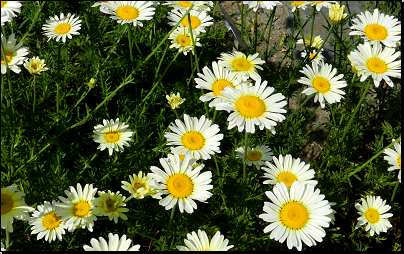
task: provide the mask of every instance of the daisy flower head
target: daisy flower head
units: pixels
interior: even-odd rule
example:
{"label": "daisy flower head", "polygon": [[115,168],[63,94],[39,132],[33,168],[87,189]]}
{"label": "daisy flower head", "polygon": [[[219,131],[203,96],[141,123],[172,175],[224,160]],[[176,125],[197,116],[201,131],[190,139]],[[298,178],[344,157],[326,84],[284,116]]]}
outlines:
{"label": "daisy flower head", "polygon": [[24,63],[24,67],[33,75],[40,75],[41,73],[41,72],[45,71],[49,69],[49,68],[44,66],[47,64],[43,63],[46,61],[43,59],[39,59],[39,57],[34,57],[27,60]]}
{"label": "daisy flower head", "polygon": [[27,206],[24,199],[25,193],[21,191],[17,190],[17,184],[13,184],[7,187],[1,188],[1,227],[9,232],[13,232],[13,226],[12,226],[14,218],[18,220],[23,220],[28,221],[30,217],[29,213],[34,211],[35,209],[31,207]]}
{"label": "daisy flower head", "polygon": [[56,14],[55,17],[50,17],[50,20],[46,20],[46,24],[43,25],[42,30],[44,30],[44,34],[48,37],[48,41],[51,39],[56,38],[57,43],[61,38],[64,44],[67,38],[72,39],[72,35],[77,35],[81,34],[78,32],[81,28],[81,20],[73,14],[68,13],[66,18],[62,12],[59,18]]}
{"label": "daisy flower head", "polygon": [[345,13],[344,14],[345,5],[340,6],[338,2],[334,4],[329,8],[329,20],[334,24],[338,24],[349,14]]}
{"label": "daisy flower head", "polygon": [[197,200],[201,202],[205,202],[213,195],[208,191],[214,187],[209,184],[212,180],[212,173],[207,171],[200,173],[204,166],[203,164],[200,165],[194,168],[192,167],[195,162],[195,159],[191,159],[190,155],[185,155],[185,158],[181,161],[178,154],[168,154],[168,159],[162,158],[159,160],[164,170],[154,166],[150,167],[152,172],[148,175],[153,178],[150,184],[153,188],[160,190],[153,198],[158,198],[165,194],[166,196],[158,202],[168,210],[174,207],[178,202],[179,209],[182,214],[184,210],[188,213],[192,213],[194,209],[197,209],[197,205],[194,200]]}
{"label": "daisy flower head", "polygon": [[351,35],[359,35],[365,42],[369,42],[370,44],[374,44],[378,41],[388,47],[395,47],[397,42],[401,41],[401,22],[396,18],[380,13],[378,9],[375,9],[372,14],[368,11],[358,14],[356,19],[351,20],[354,24],[349,29],[354,30],[348,34]]}
{"label": "daisy flower head", "polygon": [[222,152],[219,149],[220,142],[223,138],[223,134],[217,134],[220,130],[218,124],[212,124],[212,120],[207,119],[203,114],[199,120],[197,117],[191,117],[184,113],[184,122],[178,119],[175,120],[175,124],[171,124],[169,127],[172,132],[166,132],[164,135],[168,141],[167,145],[174,145],[173,153],[185,155],[189,155],[197,160],[201,158],[204,160],[210,159],[213,154]]}
{"label": "daisy flower head", "polygon": [[[206,33],[205,28],[214,24],[212,23],[213,18],[208,15],[206,11],[201,11],[203,10],[198,11],[193,9],[189,12],[190,16],[190,23],[188,20],[188,16],[183,19],[179,27],[187,27],[189,30],[189,22],[191,25],[192,33],[197,35],[201,33]],[[173,11],[169,12],[167,18],[170,20],[168,24],[172,26],[175,26],[180,20],[183,17],[187,10],[171,10]]]}
{"label": "daisy flower head", "polygon": [[[310,39],[310,37],[305,37],[304,41],[301,39],[297,40],[296,44],[305,44],[307,48],[308,47],[315,48],[315,49],[319,49],[324,43],[324,42],[319,34],[318,36],[314,37],[315,38]],[[304,49],[304,46],[301,48]]]}
{"label": "daisy flower head", "polygon": [[168,5],[170,7],[174,8],[174,10],[183,10],[187,11],[188,8],[193,4],[194,4],[193,10],[211,11],[210,10],[210,9],[213,5],[213,2],[211,1],[164,1],[166,2],[162,4],[164,5]]}
{"label": "daisy flower head", "polygon": [[264,8],[270,10],[271,10],[277,5],[281,5],[283,4],[279,1],[243,1],[243,4],[248,5],[248,7],[252,8],[255,13],[258,9],[259,8]]}
{"label": "daisy flower head", "polygon": [[[260,169],[260,166],[265,165],[266,160],[267,161],[272,161],[273,152],[271,151],[272,149],[265,145],[259,145],[253,148],[247,146],[247,149],[246,162],[248,166],[255,165],[256,169]],[[244,151],[244,147],[240,147],[235,150],[237,154],[236,153],[236,158],[238,158],[242,160],[244,160],[245,153]]]}
{"label": "daisy flower head", "polygon": [[367,196],[366,199],[361,198],[362,204],[356,203],[355,208],[357,209],[360,216],[357,220],[359,220],[355,228],[358,228],[366,224],[365,230],[368,231],[370,230],[370,235],[373,237],[374,233],[379,234],[382,232],[387,232],[388,228],[392,227],[391,223],[387,220],[394,215],[391,213],[385,213],[392,208],[388,205],[384,205],[386,204],[386,200],[382,200],[380,196],[374,197],[376,196]]}
{"label": "daisy flower head", "polygon": [[265,61],[258,57],[258,53],[252,55],[248,55],[248,57],[243,53],[238,51],[234,51],[230,54],[226,53],[221,53],[221,57],[219,57],[218,65],[228,69],[236,73],[239,81],[247,81],[249,77],[255,81],[261,80],[261,76],[257,73],[257,69],[264,70],[260,65],[265,63]]}
{"label": "daisy flower head", "polygon": [[65,223],[69,232],[74,231],[77,227],[86,228],[91,232],[93,231],[94,221],[98,220],[93,211],[94,203],[94,196],[98,188],[93,188],[93,184],[86,184],[83,189],[80,183],[77,183],[77,189],[70,185],[70,191],[66,190],[65,191],[67,198],[60,196],[59,195],[59,199],[64,203],[59,203],[55,204],[62,209],[56,211],[56,216],[60,216]]}
{"label": "daisy flower head", "polygon": [[332,67],[332,65],[326,64],[321,61],[319,62],[312,62],[312,67],[306,65],[300,72],[306,75],[306,77],[302,77],[297,81],[300,83],[309,86],[301,92],[308,95],[315,93],[314,102],[319,101],[322,108],[324,109],[325,105],[324,98],[329,104],[335,103],[340,101],[345,92],[339,89],[347,86],[346,81],[339,79],[343,78],[343,74],[335,75],[337,73],[337,69]]}
{"label": "daisy flower head", "polygon": [[209,103],[209,107],[213,107],[216,102],[220,102],[221,100],[220,96],[225,87],[229,86],[237,89],[239,82],[237,78],[237,73],[233,72],[228,69],[218,65],[216,61],[212,61],[212,70],[206,66],[202,69],[203,73],[196,73],[200,78],[195,78],[196,88],[212,91],[203,95],[199,98],[202,102],[213,100]]}
{"label": "daisy flower head", "polygon": [[[322,48],[319,54],[317,54],[317,50],[316,52],[315,48],[312,53],[309,54],[309,58],[311,61],[316,62],[323,61],[324,58],[322,54],[320,53],[324,51],[323,50]],[[308,55],[307,54],[306,51],[302,51],[301,53],[301,57],[304,58]],[[316,53],[317,55],[316,57]]]}
{"label": "daisy flower head", "polygon": [[118,223],[118,218],[125,220],[127,220],[127,216],[123,213],[129,211],[129,209],[124,207],[127,205],[124,201],[125,197],[120,194],[119,191],[115,193],[108,190],[108,192],[98,191],[99,198],[94,198],[93,203],[94,204],[93,213],[97,216],[108,216],[110,221],[114,220],[115,223]]}
{"label": "daisy flower head", "polygon": [[131,247],[128,247],[132,244],[132,240],[127,238],[126,234],[121,237],[117,234],[108,233],[108,243],[103,237],[99,237],[99,240],[92,238],[90,242],[92,246],[84,245],[83,247],[85,251],[139,251],[140,247],[140,245],[138,244]]}
{"label": "daisy flower head", "polygon": [[148,196],[154,196],[159,191],[155,189],[150,187],[149,184],[152,179],[151,177],[145,174],[144,175],[142,171],[139,171],[138,175],[134,174],[133,175],[133,176],[129,175],[130,182],[122,181],[120,182],[123,184],[121,187],[129,192],[133,198],[138,199],[142,199]]}
{"label": "daisy flower head", "polygon": [[226,97],[222,97],[222,102],[216,104],[215,106],[217,110],[233,111],[226,120],[229,122],[228,129],[238,126],[238,131],[241,132],[245,128],[247,132],[254,133],[256,124],[262,131],[265,128],[271,130],[278,124],[275,122],[281,122],[287,118],[281,113],[286,113],[286,110],[282,108],[287,104],[285,96],[279,93],[273,94],[274,88],[267,85],[267,81],[262,82],[258,81],[251,87],[246,83],[242,83],[237,90],[231,87],[225,87],[221,93]]}
{"label": "daisy flower head", "polygon": [[3,16],[7,16],[11,18],[15,17],[18,15],[15,13],[20,13],[22,4],[20,2],[22,1],[1,1],[1,15],[3,20]]}
{"label": "daisy flower head", "polygon": [[3,52],[1,52],[1,73],[4,74],[7,72],[6,64],[5,61],[7,61],[8,68],[14,72],[19,74],[22,70],[17,66],[19,65],[23,64],[23,62],[29,58],[25,57],[28,53],[29,48],[25,46],[22,46],[24,42],[21,42],[16,45],[16,43],[15,34],[11,34],[7,41],[6,37],[1,34],[1,42],[4,48],[5,53],[5,57],[3,56]]}
{"label": "daisy flower head", "polygon": [[263,178],[269,178],[262,183],[267,184],[275,185],[278,183],[283,182],[289,189],[295,181],[303,182],[303,183],[316,185],[317,181],[313,180],[315,172],[313,169],[310,169],[310,164],[305,164],[305,162],[301,162],[299,158],[295,159],[289,154],[284,157],[279,154],[279,159],[273,156],[273,163],[266,161],[265,163],[267,167],[261,167],[265,172]]}
{"label": "daisy flower head", "polygon": [[289,4],[292,9],[291,11],[294,12],[296,10],[305,10],[307,7],[309,3],[307,2],[309,1],[287,1],[288,5]]}
{"label": "daisy flower head", "polygon": [[317,11],[320,11],[322,7],[331,8],[332,3],[338,2],[336,1],[309,1],[309,3],[311,6],[315,6]]}
{"label": "daisy flower head", "polygon": [[106,148],[108,148],[110,157],[114,150],[118,152],[124,150],[124,146],[131,146],[127,141],[131,141],[131,137],[133,133],[128,127],[130,126],[124,123],[119,121],[119,117],[115,121],[112,119],[108,121],[104,119],[102,124],[95,126],[93,131],[94,133],[93,137],[94,141],[101,144],[96,148],[102,151]]}
{"label": "daisy flower head", "polygon": [[133,23],[133,26],[139,26],[143,27],[142,20],[151,20],[155,12],[155,8],[150,6],[154,3],[151,1],[110,1],[107,3],[103,2],[101,5],[100,11],[104,13],[109,14],[111,19],[115,20],[122,25],[129,23]]}
{"label": "daisy flower head", "polygon": [[393,82],[390,78],[391,77],[401,78],[401,60],[394,61],[401,55],[400,51],[395,52],[394,48],[385,47],[384,50],[379,42],[372,45],[368,42],[364,42],[366,43],[358,45],[357,49],[351,52],[350,55],[352,59],[351,64],[353,63],[356,69],[360,70],[361,74],[360,82],[362,82],[370,76],[373,80],[376,87],[378,87],[382,79],[391,87],[395,86]]}
{"label": "daisy flower head", "polygon": [[170,91],[170,96],[166,95],[166,99],[168,100],[168,103],[172,109],[179,108],[179,106],[186,100],[183,98],[181,98],[180,93],[175,94],[171,92]]}
{"label": "daisy flower head", "polygon": [[224,239],[224,235],[221,235],[220,231],[217,231],[210,241],[209,240],[207,235],[205,231],[198,229],[197,233],[194,231],[187,234],[187,239],[183,239],[186,246],[182,246],[178,245],[176,246],[178,250],[183,251],[227,251],[235,246],[233,245],[228,245],[229,239]]}
{"label": "daisy flower head", "polygon": [[42,239],[44,236],[46,241],[51,242],[56,240],[57,237],[62,242],[62,235],[65,234],[65,229],[67,228],[65,224],[61,219],[61,217],[56,215],[57,211],[61,209],[55,205],[60,202],[53,200],[51,203],[45,200],[43,205],[38,205],[36,210],[33,212],[32,216],[29,221],[29,224],[32,225],[32,230],[31,234],[37,234],[37,240]]}
{"label": "daisy flower head", "polygon": [[264,202],[264,214],[259,215],[259,217],[270,224],[264,229],[264,234],[272,231],[270,235],[270,239],[274,239],[282,244],[287,238],[287,245],[290,250],[294,247],[301,252],[302,249],[302,241],[310,247],[317,244],[315,242],[321,242],[326,233],[324,229],[328,227],[331,219],[328,215],[333,212],[328,201],[324,199],[325,195],[321,194],[319,189],[314,190],[314,185],[295,181],[289,189],[283,182],[275,184],[272,191],[264,192],[272,202]]}
{"label": "daisy flower head", "polygon": [[[385,160],[392,166],[388,168],[388,171],[392,171],[398,169],[399,171],[398,177],[400,184],[401,182],[401,139],[400,141],[394,144],[394,150],[390,148],[386,149],[385,149],[384,153],[388,156],[384,156],[384,160]],[[392,141],[394,142],[395,140],[393,139]]]}
{"label": "daisy flower head", "polygon": [[[169,35],[169,40],[170,38],[171,42],[170,48],[176,48],[180,51],[179,52],[184,54],[185,56],[190,50],[194,55],[194,45],[192,41],[191,34],[188,27],[178,27]],[[195,46],[201,47],[203,45],[199,43],[199,38],[198,38],[196,33],[193,33],[193,41],[195,42]]]}
{"label": "daisy flower head", "polygon": [[1,12],[1,26],[3,26],[6,24],[4,23],[11,22],[12,20],[12,18],[8,16],[5,12],[3,12],[5,13]]}

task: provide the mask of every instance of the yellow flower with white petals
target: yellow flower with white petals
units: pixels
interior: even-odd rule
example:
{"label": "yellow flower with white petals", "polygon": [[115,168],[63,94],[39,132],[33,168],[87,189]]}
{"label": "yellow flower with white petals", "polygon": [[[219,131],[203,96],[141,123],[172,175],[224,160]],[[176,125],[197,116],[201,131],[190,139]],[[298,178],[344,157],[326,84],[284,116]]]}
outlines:
{"label": "yellow flower with white petals", "polygon": [[192,10],[197,10],[210,11],[210,9],[213,5],[213,2],[211,1],[164,1],[166,2],[162,4],[164,5],[168,5],[170,7],[174,8],[174,10],[183,10],[187,11],[188,8],[193,4],[194,4],[194,6]]}
{"label": "yellow flower with white petals", "polygon": [[155,8],[150,6],[154,3],[151,1],[110,1],[107,3],[103,2],[100,7],[100,11],[104,13],[109,14],[111,19],[115,20],[122,25],[127,23],[131,23],[135,26],[139,26],[144,27],[141,21],[146,20],[151,20],[155,12]]}
{"label": "yellow flower with white petals", "polygon": [[[185,56],[190,50],[194,55],[194,45],[192,41],[191,35],[188,27],[178,27],[169,35],[169,40],[170,38],[171,42],[170,48],[177,48],[179,52],[184,54]],[[195,46],[201,47],[203,45],[199,43],[199,38],[198,38],[196,33],[193,33],[193,39],[195,43]]]}
{"label": "yellow flower with white petals", "polygon": [[281,5],[283,4],[279,1],[243,1],[244,6],[245,5],[248,5],[248,7],[252,8],[255,13],[259,8],[261,8],[271,10],[277,5]]}
{"label": "yellow flower with white petals", "polygon": [[133,198],[138,199],[142,199],[148,196],[152,196],[156,194],[157,194],[158,190],[154,189],[149,186],[150,181],[153,179],[144,173],[144,176],[142,171],[139,171],[138,175],[134,174],[133,175],[133,176],[129,175],[130,182],[122,181],[120,182],[123,184],[121,187],[132,195]]}
{"label": "yellow flower with white petals", "polygon": [[38,75],[42,74],[40,73],[49,69],[49,68],[44,66],[47,64],[44,64],[45,60],[43,58],[42,60],[38,57],[34,57],[24,62],[24,67],[33,75]]}
{"label": "yellow flower with white petals", "polygon": [[183,251],[227,251],[235,246],[233,245],[228,245],[229,239],[224,239],[224,235],[221,235],[220,231],[217,231],[210,241],[209,240],[207,235],[205,231],[198,229],[198,234],[194,231],[187,234],[187,239],[183,239],[186,246],[182,246],[178,245],[176,246],[178,250]]}
{"label": "yellow flower with white petals", "polygon": [[22,71],[21,70],[18,65],[22,65],[27,58],[28,57],[24,57],[30,52],[28,52],[29,48],[25,46],[22,46],[24,42],[21,42],[16,45],[17,40],[15,38],[15,34],[11,34],[9,38],[7,40],[6,37],[1,34],[1,42],[4,47],[5,54],[5,58],[4,59],[3,52],[1,52],[1,73],[4,74],[7,72],[6,64],[6,60],[9,69],[16,73],[20,73]]}
{"label": "yellow flower with white petals", "polygon": [[[190,16],[190,21],[189,23],[188,16],[184,18],[181,22],[179,27],[187,27],[189,30],[189,24],[190,22],[193,34],[197,35],[201,33],[205,33],[206,32],[205,28],[214,24],[212,23],[213,18],[208,15],[206,11],[198,11],[193,9],[189,12]],[[169,12],[167,17],[169,21],[168,24],[172,26],[174,26],[179,22],[186,12],[188,10],[171,10],[173,11]]]}
{"label": "yellow flower with white petals", "polygon": [[260,65],[265,63],[265,61],[258,57],[259,53],[246,56],[243,52],[235,51],[230,54],[226,53],[221,53],[221,56],[219,58],[218,65],[228,69],[233,72],[237,74],[237,77],[240,82],[247,81],[249,77],[255,81],[262,80],[256,69],[264,70]]}
{"label": "yellow flower with white petals", "polygon": [[291,11],[293,12],[298,9],[299,10],[305,10],[309,4],[309,2],[307,1],[287,1],[289,5],[290,5],[292,9]]}
{"label": "yellow flower with white petals", "polygon": [[336,1],[308,1],[311,6],[315,6],[317,11],[320,11],[322,7],[331,8],[332,3],[338,2]]}
{"label": "yellow flower with white petals", "polygon": [[387,232],[388,228],[392,227],[391,223],[387,220],[394,215],[391,213],[385,213],[392,208],[388,205],[385,206],[386,200],[382,200],[380,196],[374,197],[376,196],[367,196],[366,199],[361,198],[362,204],[356,203],[355,208],[357,209],[360,216],[357,223],[355,227],[356,229],[366,224],[365,230],[368,231],[370,230],[370,235],[373,237],[374,233],[379,234],[382,232]]}
{"label": "yellow flower with white petals", "polygon": [[3,20],[3,16],[6,16],[10,18],[16,17],[18,15],[15,13],[20,13],[22,4],[20,2],[22,1],[1,1],[1,15]]}
{"label": "yellow flower with white petals", "polygon": [[64,44],[67,38],[72,39],[72,35],[77,35],[81,34],[78,32],[81,28],[81,20],[73,14],[68,13],[66,17],[61,12],[60,17],[56,15],[54,17],[50,17],[50,20],[46,20],[46,24],[43,25],[42,30],[44,30],[44,34],[48,37],[48,41],[51,39],[56,38],[57,43],[61,38]]}
{"label": "yellow flower with white petals", "polygon": [[125,220],[127,220],[127,216],[123,213],[129,211],[129,209],[124,207],[127,205],[124,201],[126,196],[122,196],[119,192],[115,193],[108,190],[108,192],[98,191],[99,198],[94,198],[93,202],[94,206],[93,211],[96,216],[108,216],[110,221],[114,220],[115,223],[118,223],[118,218]]}
{"label": "yellow flower with white petals", "polygon": [[[246,162],[248,166],[254,165],[257,169],[260,169],[260,166],[264,165],[268,161],[272,161],[273,152],[271,151],[272,149],[265,145],[259,145],[253,148],[247,146],[247,149]],[[244,160],[245,153],[244,151],[245,147],[240,147],[235,150],[237,152],[236,157],[242,160]]]}
{"label": "yellow flower with white petals", "polygon": [[[401,183],[401,139],[400,142],[398,142],[394,144],[394,150],[390,148],[386,149],[385,149],[384,153],[388,156],[384,156],[384,160],[385,160],[392,166],[388,168],[388,171],[399,170],[398,178],[400,183]],[[395,140],[393,139],[392,141],[394,142]]]}
{"label": "yellow flower with white petals", "polygon": [[[324,58],[322,54],[320,53],[324,50],[322,48],[320,52],[318,55],[316,50],[313,50],[313,52],[309,54],[309,58],[312,62],[316,62],[323,61]],[[305,58],[307,55],[308,54],[304,51],[302,51],[301,56],[303,58]],[[316,55],[317,53],[317,57]]]}
{"label": "yellow flower with white petals", "polygon": [[127,238],[126,234],[121,237],[117,234],[108,233],[108,242],[102,237],[97,238],[100,240],[93,238],[90,240],[91,246],[86,245],[82,246],[85,251],[139,251],[140,247],[140,245],[138,244],[131,247],[128,247],[132,244],[132,240]]}

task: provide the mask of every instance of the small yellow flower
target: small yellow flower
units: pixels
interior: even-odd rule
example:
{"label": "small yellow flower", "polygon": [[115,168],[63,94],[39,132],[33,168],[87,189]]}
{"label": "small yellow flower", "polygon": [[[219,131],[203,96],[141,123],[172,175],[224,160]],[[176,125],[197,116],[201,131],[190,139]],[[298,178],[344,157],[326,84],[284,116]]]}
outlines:
{"label": "small yellow flower", "polygon": [[24,63],[24,67],[31,73],[29,74],[36,75],[34,74],[40,75],[41,73],[41,72],[45,71],[49,69],[49,68],[44,66],[47,64],[44,64],[45,60],[38,59],[40,58],[38,57],[34,57],[27,60]]}
{"label": "small yellow flower", "polygon": [[179,108],[179,106],[186,100],[180,97],[180,93],[175,94],[171,92],[170,95],[171,96],[166,95],[166,99],[167,99],[169,104],[172,109]]}
{"label": "small yellow flower", "polygon": [[94,88],[96,86],[96,82],[97,80],[93,78],[92,77],[88,83],[86,83],[90,88]]}
{"label": "small yellow flower", "polygon": [[[153,188],[149,187],[149,184],[152,179],[152,178],[145,174],[144,175],[142,171],[139,171],[138,175],[134,174],[133,175],[133,176],[129,175],[130,182],[122,181],[120,182],[123,184],[121,187],[129,192],[133,198],[138,199],[142,199],[146,197],[147,196],[152,196],[158,193],[158,190]],[[129,199],[125,200],[128,201]]]}
{"label": "small yellow flower", "polygon": [[340,23],[342,19],[344,19],[347,15],[347,13],[344,13],[344,9],[345,7],[344,5],[340,6],[339,3],[334,3],[336,4],[331,5],[331,8],[329,8],[329,17],[330,21],[334,24],[336,24]]}

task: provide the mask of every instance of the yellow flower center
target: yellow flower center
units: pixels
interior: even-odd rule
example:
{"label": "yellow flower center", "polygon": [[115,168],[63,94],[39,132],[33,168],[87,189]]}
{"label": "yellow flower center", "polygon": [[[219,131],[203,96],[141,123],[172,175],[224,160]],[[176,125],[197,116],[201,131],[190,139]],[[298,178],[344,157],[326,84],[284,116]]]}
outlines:
{"label": "yellow flower center", "polygon": [[298,6],[302,5],[305,1],[291,1],[295,4],[294,5]]}
{"label": "yellow flower center", "polygon": [[107,209],[110,211],[108,212],[113,212],[118,209],[115,207],[115,200],[110,199],[105,202],[107,206]]}
{"label": "yellow flower center", "polygon": [[277,178],[277,182],[283,182],[286,186],[286,187],[290,188],[294,181],[297,181],[297,177],[291,173],[287,172],[282,172],[278,174]]}
{"label": "yellow flower center", "polygon": [[178,173],[173,175],[168,179],[166,184],[168,192],[175,198],[183,199],[189,196],[193,193],[194,185],[193,180],[192,182],[191,178],[186,175]]}
{"label": "yellow flower center", "polygon": [[181,7],[186,7],[187,8],[191,6],[193,4],[188,1],[177,1],[179,5],[183,6]]}
{"label": "yellow flower center", "polygon": [[259,151],[248,151],[247,154],[247,159],[251,161],[259,161],[261,159],[262,155],[263,154]]}
{"label": "yellow flower center", "polygon": [[319,4],[324,2],[326,1],[309,1],[316,4]]}
{"label": "yellow flower center", "polygon": [[140,188],[145,188],[145,185],[141,183],[136,183],[132,186],[132,190],[136,193],[138,192],[136,191]]}
{"label": "yellow flower center", "polygon": [[116,11],[116,15],[123,20],[134,20],[138,18],[139,16],[139,10],[132,6],[120,6]]}
{"label": "yellow flower center", "polygon": [[264,101],[258,97],[250,95],[246,95],[238,99],[235,104],[236,104],[236,108],[240,115],[246,118],[257,118],[261,116],[265,113],[266,109],[266,107]]}
{"label": "yellow flower center", "polygon": [[48,230],[54,230],[57,228],[58,228],[61,223],[60,219],[62,218],[60,216],[56,216],[56,212],[51,212],[44,216],[44,217],[42,221],[42,225]]}
{"label": "yellow flower center", "polygon": [[39,66],[37,65],[39,64],[33,63],[31,66],[31,67],[33,70],[37,70]]}
{"label": "yellow flower center", "polygon": [[326,93],[330,91],[330,84],[328,80],[322,77],[315,77],[312,84],[314,89],[315,89],[320,93]]}
{"label": "yellow flower center", "polygon": [[388,34],[386,28],[377,24],[370,24],[372,25],[367,25],[364,29],[365,34],[371,41],[378,40],[384,40],[387,38]]}
{"label": "yellow flower center", "polygon": [[224,88],[228,86],[234,88],[233,84],[232,83],[228,81],[223,79],[218,79],[220,80],[216,80],[212,85],[212,90],[215,96],[222,96],[224,95],[219,92],[224,91]]}
{"label": "yellow flower center", "polygon": [[121,133],[117,131],[113,131],[109,132],[108,131],[105,135],[104,133],[104,139],[109,143],[115,143],[121,139]]}
{"label": "yellow flower center", "polygon": [[1,194],[1,213],[2,215],[7,213],[13,208],[14,202],[11,196],[5,194]]}
{"label": "yellow flower center", "polygon": [[185,155],[180,155],[179,158],[182,162],[183,161],[185,157]]}
{"label": "yellow flower center", "polygon": [[401,169],[401,153],[397,159],[398,164],[400,169]]}
{"label": "yellow flower center", "polygon": [[56,25],[55,32],[58,34],[64,34],[68,33],[71,29],[71,26],[70,25],[66,23],[63,23],[61,24],[57,26]]}
{"label": "yellow flower center", "polygon": [[369,222],[373,224],[378,222],[380,219],[379,213],[376,209],[370,208],[366,211],[365,212],[365,217]]}
{"label": "yellow flower center", "polygon": [[73,207],[73,212],[74,216],[79,217],[81,218],[86,216],[89,214],[91,207],[87,200],[81,200],[77,202],[76,202]]}
{"label": "yellow flower center", "polygon": [[245,58],[238,58],[234,60],[233,59],[232,66],[236,71],[247,71],[251,69],[252,65],[251,66],[251,61]]}
{"label": "yellow flower center", "polygon": [[374,57],[369,59],[368,59],[366,63],[367,68],[372,72],[378,74],[384,73],[386,72],[388,68],[387,69],[387,64],[382,60],[378,58]]}
{"label": "yellow flower center", "polygon": [[279,216],[282,224],[286,227],[292,230],[299,230],[305,227],[306,224],[309,218],[309,214],[307,208],[303,205],[296,201],[289,201],[289,202],[283,205],[282,206],[279,212]]}
{"label": "yellow flower center", "polygon": [[[199,27],[202,23],[200,19],[194,16],[190,16],[191,18],[191,26],[192,30],[194,30]],[[185,17],[181,23],[183,26],[188,27],[189,27],[188,17],[186,17],[186,19]]]}
{"label": "yellow flower center", "polygon": [[6,5],[8,1],[1,1],[1,8],[2,8]]}
{"label": "yellow flower center", "polygon": [[191,40],[190,36],[186,35],[181,35],[177,37],[177,43],[183,46],[184,47],[190,46],[192,41]]}
{"label": "yellow flower center", "polygon": [[[12,53],[6,49],[5,48],[6,59],[8,64],[12,61],[13,57]],[[3,57],[3,55],[1,52],[1,65],[5,65],[5,61]]]}
{"label": "yellow flower center", "polygon": [[318,54],[315,58],[313,57],[317,54],[315,53],[310,53],[309,56],[310,59],[313,60],[318,59],[319,55]]}
{"label": "yellow flower center", "polygon": [[202,149],[205,145],[205,140],[204,136],[200,133],[195,131],[191,131],[189,132],[188,132],[183,135],[181,140],[183,145],[190,150],[198,150]]}

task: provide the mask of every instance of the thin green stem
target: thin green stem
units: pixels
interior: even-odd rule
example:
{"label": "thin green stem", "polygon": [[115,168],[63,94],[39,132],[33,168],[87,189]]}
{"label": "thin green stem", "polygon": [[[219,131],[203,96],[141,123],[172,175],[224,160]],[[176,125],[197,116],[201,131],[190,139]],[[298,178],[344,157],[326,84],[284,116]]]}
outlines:
{"label": "thin green stem", "polygon": [[392,198],[391,196],[390,204],[393,202],[395,195],[397,191],[399,185],[400,185],[399,181],[396,181],[395,187],[393,191]]}
{"label": "thin green stem", "polygon": [[131,32],[130,32],[132,28],[130,27],[134,27],[130,24],[126,24],[128,25],[128,40],[130,55],[130,59],[132,64],[133,64],[133,60],[132,45],[132,41]]}
{"label": "thin green stem", "polygon": [[343,142],[348,132],[348,130],[350,130],[353,120],[360,107],[365,96],[366,95],[372,81],[372,80],[373,79],[369,78],[368,84],[367,84],[357,105],[348,123],[348,124],[344,130],[344,132],[340,141],[341,142]]}
{"label": "thin green stem", "polygon": [[293,111],[291,115],[289,115],[283,124],[286,124],[289,120],[293,116],[298,112],[299,112],[302,107],[312,98],[316,95],[315,94],[314,92],[313,94],[309,95],[303,103],[299,105],[297,109]]}
{"label": "thin green stem", "polygon": [[[309,55],[311,53],[313,37],[314,24],[316,12],[316,6],[311,7],[313,8],[312,19],[312,23],[310,35],[310,43],[309,52],[306,54]],[[314,57],[313,59],[315,59]]]}
{"label": "thin green stem", "polygon": [[[46,2],[47,1],[43,1],[41,5],[40,5],[38,10],[35,14],[34,18],[32,19],[31,24],[29,28],[22,38],[21,39],[20,41],[21,43],[30,32],[34,26],[43,7]],[[38,3],[39,5],[39,2]]]}
{"label": "thin green stem", "polygon": [[34,75],[33,80],[33,112],[32,110],[33,114],[35,113],[36,97],[36,75]]}
{"label": "thin green stem", "polygon": [[162,246],[161,251],[164,251],[165,250],[166,242],[168,238],[173,220],[174,216],[175,209],[177,205],[173,205],[175,206],[172,208],[169,222],[165,238]]}
{"label": "thin green stem", "polygon": [[76,228],[74,231],[74,234],[68,245],[66,249],[66,251],[69,250],[70,247],[72,243],[75,239],[77,235],[80,228]]}
{"label": "thin green stem", "polygon": [[56,99],[56,107],[57,115],[59,112],[59,96],[60,84],[59,80],[60,70],[60,61],[61,61],[60,57],[61,47],[61,43],[58,43],[57,56],[57,75],[58,81],[56,83],[57,88]]}
{"label": "thin green stem", "polygon": [[193,52],[195,56],[195,60],[197,72],[200,73],[200,71],[198,61],[199,63],[198,58],[196,50],[196,42],[193,36],[193,33],[191,24],[191,20],[190,13],[188,13],[188,19],[189,29],[191,37],[191,39],[193,47]]}
{"label": "thin green stem", "polygon": [[247,179],[246,172],[247,161],[248,137],[248,133],[246,128],[245,130],[245,136],[244,145],[245,147],[244,152],[243,169],[243,177],[242,194],[242,202],[243,200],[242,210],[243,218],[245,218],[245,205],[246,187],[246,183]]}
{"label": "thin green stem", "polygon": [[134,27],[135,30],[133,31],[135,32],[134,36],[134,40],[133,40],[136,47],[140,55],[143,56],[143,55],[137,43],[137,40],[136,35],[137,35],[136,31],[138,28],[138,26]]}
{"label": "thin green stem", "polygon": [[6,236],[5,247],[6,251],[9,251],[10,243],[10,234],[8,230],[6,229],[5,228]]}

